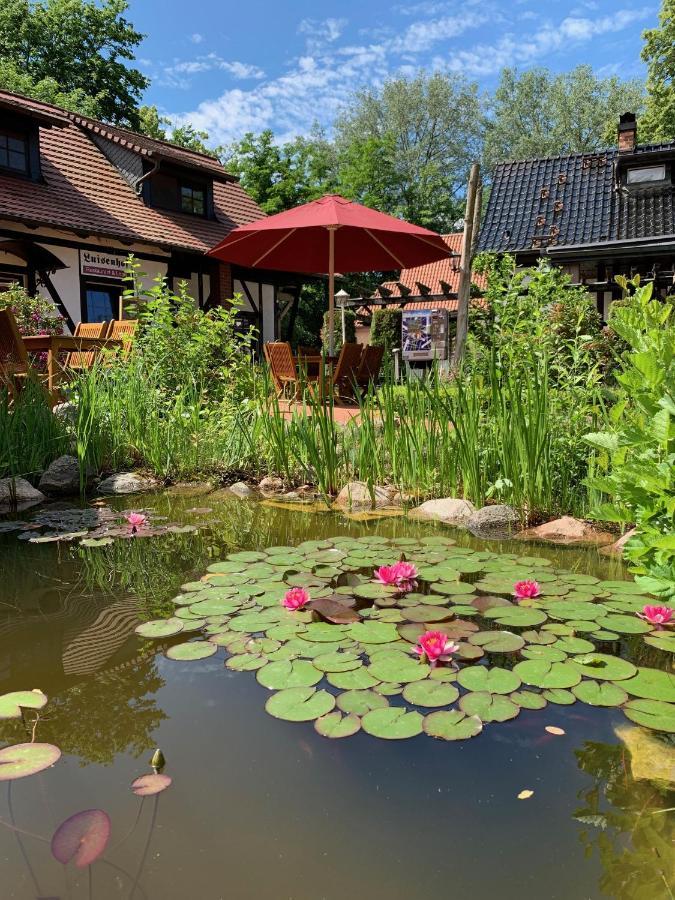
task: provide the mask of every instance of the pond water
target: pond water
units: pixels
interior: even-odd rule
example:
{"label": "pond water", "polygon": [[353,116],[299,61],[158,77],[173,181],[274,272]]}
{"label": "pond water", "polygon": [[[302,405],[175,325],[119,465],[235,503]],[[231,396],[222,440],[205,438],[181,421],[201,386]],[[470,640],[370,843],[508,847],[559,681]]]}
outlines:
{"label": "pond water", "polygon": [[[225,667],[226,650],[199,661],[175,662],[164,655],[174,641],[149,641],[134,634],[140,621],[171,616],[181,585],[201,577],[209,565],[237,549],[261,549],[338,536],[448,537],[473,550],[536,555],[576,573],[617,580],[627,578],[621,564],[590,551],[536,547],[514,542],[485,542],[440,526],[393,518],[361,522],[333,513],[299,511],[211,495],[193,496],[166,493],[135,501],[171,522],[198,524],[197,532],[124,540],[91,549],[76,543],[27,543],[11,532],[0,536],[0,692],[40,688],[50,697],[35,727],[36,740],[56,744],[64,754],[56,764],[36,775],[0,785],[1,898],[147,898],[151,900],[340,900],[347,897],[394,900],[427,896],[548,900],[656,900],[673,897],[672,810],[675,800],[662,781],[650,779],[649,753],[672,753],[672,736],[648,731],[628,721],[620,709],[550,703],[544,710],[522,709],[516,719],[489,724],[472,740],[445,742],[423,734],[404,740],[382,740],[362,732],[341,741],[320,737],[311,722],[282,721],[264,711],[269,692],[250,671],[235,672]],[[105,809],[113,826],[106,854],[89,868],[64,867],[51,856],[49,840],[59,824],[79,810]],[[161,746],[173,783],[167,791],[141,801],[130,790],[132,780],[150,771],[149,758]],[[30,741],[35,713],[0,722],[1,744]],[[545,726],[561,728],[565,734],[550,734]],[[527,799],[517,799],[523,789],[535,792]]]}

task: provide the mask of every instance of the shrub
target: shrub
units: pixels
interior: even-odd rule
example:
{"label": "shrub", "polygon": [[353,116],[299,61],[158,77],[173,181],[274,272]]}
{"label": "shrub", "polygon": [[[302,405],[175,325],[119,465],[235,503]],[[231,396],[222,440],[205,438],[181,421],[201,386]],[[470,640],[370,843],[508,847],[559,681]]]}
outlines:
{"label": "shrub", "polygon": [[21,335],[62,334],[64,319],[58,312],[51,301],[39,295],[31,295],[19,284],[10,285],[8,290],[0,292],[0,309],[11,309],[16,320]]}
{"label": "shrub", "polygon": [[402,309],[380,309],[373,312],[371,321],[370,344],[377,347],[384,347],[386,357],[390,356],[392,349],[401,348]]}
{"label": "shrub", "polygon": [[[354,343],[356,339],[355,325],[356,319],[355,312],[350,309],[345,311],[345,334],[347,343]],[[338,355],[342,346],[342,333],[341,318],[342,314],[340,309],[336,307],[334,317],[334,353]],[[321,339],[324,350],[328,352],[329,345],[328,324],[328,310],[323,315],[323,326],[321,332]]]}

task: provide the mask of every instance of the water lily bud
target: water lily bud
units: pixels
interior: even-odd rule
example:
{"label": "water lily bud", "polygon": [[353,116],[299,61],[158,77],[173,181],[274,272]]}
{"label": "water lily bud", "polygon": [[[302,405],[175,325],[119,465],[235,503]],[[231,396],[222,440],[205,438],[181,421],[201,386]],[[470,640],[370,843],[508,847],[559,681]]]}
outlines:
{"label": "water lily bud", "polygon": [[152,757],[150,763],[153,769],[161,771],[166,765],[166,761],[163,753],[161,749],[157,748]]}

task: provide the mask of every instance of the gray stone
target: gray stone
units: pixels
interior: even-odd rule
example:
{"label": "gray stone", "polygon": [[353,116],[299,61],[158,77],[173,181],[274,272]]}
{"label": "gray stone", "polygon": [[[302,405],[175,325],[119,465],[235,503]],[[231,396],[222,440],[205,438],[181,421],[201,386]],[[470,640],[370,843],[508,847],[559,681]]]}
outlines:
{"label": "gray stone", "polygon": [[473,513],[466,524],[470,531],[478,535],[497,536],[503,534],[511,534],[520,527],[520,515],[516,509],[508,505],[499,504],[480,508]]}
{"label": "gray stone", "polygon": [[529,530],[522,535],[528,539],[541,540],[561,544],[587,544],[606,545],[614,542],[615,538],[611,533],[598,530],[592,525],[584,521],[568,516],[564,516],[558,519],[548,522]]}
{"label": "gray stone", "polygon": [[40,503],[46,499],[44,494],[35,488],[25,479],[18,477],[0,479],[0,512],[4,513],[13,510],[21,511]]}
{"label": "gray stone", "polygon": [[152,490],[157,488],[158,484],[154,479],[132,472],[123,472],[111,476],[101,481],[98,487],[99,492],[103,494],[118,494],[120,495],[138,493]]}
{"label": "gray stone", "polygon": [[75,495],[80,493],[80,472],[77,458],[69,455],[63,455],[52,462],[41,476],[39,487],[44,493],[60,495]]}
{"label": "gray stone", "polygon": [[78,413],[77,404],[71,401],[67,401],[55,405],[52,411],[54,416],[61,421],[67,426],[74,428],[76,426]]}
{"label": "gray stone", "polygon": [[248,485],[243,482],[237,482],[231,485],[230,485],[228,489],[230,493],[240,498],[250,498],[254,496],[254,492]]}
{"label": "gray stone", "polygon": [[471,502],[463,499],[455,498],[442,498],[426,501],[409,513],[411,518],[442,521],[447,524],[461,526],[466,525],[471,516],[475,512],[475,508]]}
{"label": "gray stone", "polygon": [[372,489],[372,494],[368,485],[364,482],[349,482],[342,488],[335,501],[337,506],[353,510],[366,510],[382,508],[391,505],[391,491],[384,487],[375,485]]}
{"label": "gray stone", "polygon": [[281,478],[274,476],[267,476],[261,480],[258,486],[261,493],[266,496],[270,496],[283,494],[286,489],[283,481]]}

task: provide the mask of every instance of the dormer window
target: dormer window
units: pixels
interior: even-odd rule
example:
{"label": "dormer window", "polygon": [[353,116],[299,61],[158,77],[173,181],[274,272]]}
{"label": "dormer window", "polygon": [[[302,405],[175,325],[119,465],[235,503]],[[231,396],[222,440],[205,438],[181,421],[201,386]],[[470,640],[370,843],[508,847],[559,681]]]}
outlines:
{"label": "dormer window", "polygon": [[181,184],[181,210],[184,212],[202,216],[205,214],[205,192],[203,188],[192,185]]}
{"label": "dormer window", "polygon": [[11,130],[0,129],[0,168],[13,173],[27,175],[29,171],[29,143],[27,134]]}
{"label": "dormer window", "polygon": [[666,165],[656,165],[652,166],[632,167],[627,170],[626,181],[627,185],[638,185],[663,182],[666,178]]}
{"label": "dormer window", "polygon": [[212,217],[211,187],[208,181],[190,177],[179,170],[163,169],[154,175],[144,183],[144,196],[148,204],[157,208],[181,212],[200,217]]}

